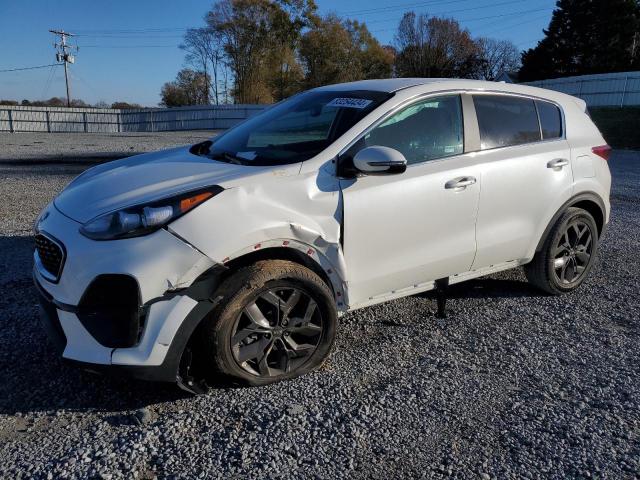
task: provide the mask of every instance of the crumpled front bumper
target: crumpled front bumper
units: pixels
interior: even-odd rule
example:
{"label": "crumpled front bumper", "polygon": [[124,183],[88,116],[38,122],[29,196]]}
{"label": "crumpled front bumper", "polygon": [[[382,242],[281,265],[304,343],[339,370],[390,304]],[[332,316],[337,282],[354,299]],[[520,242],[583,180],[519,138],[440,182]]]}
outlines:
{"label": "crumpled front bumper", "polygon": [[[188,390],[193,391],[191,387],[183,384],[187,379],[181,378],[180,365],[182,354],[193,332],[202,319],[213,309],[214,304],[208,300],[193,301],[194,307],[189,309],[184,318],[180,318],[180,323],[169,344],[162,347],[149,355],[144,355],[145,349],[140,346],[130,349],[106,349],[95,340],[82,326],[78,318],[79,311],[74,307],[58,304],[40,285],[34,278],[38,291],[41,323],[52,344],[65,361],[92,372],[122,374],[145,380],[167,382],[177,382]],[[146,343],[158,343],[163,340],[157,336],[153,342],[154,335],[147,333]],[[104,363],[95,361],[98,352],[103,352]],[[83,350],[79,350],[78,345],[82,345]],[[66,349],[71,344],[71,350]]]}
{"label": "crumpled front bumper", "polygon": [[[38,226],[38,230],[49,234],[64,245],[66,256],[60,277],[54,283],[40,270],[42,266],[35,262],[33,277],[39,293],[43,324],[64,359],[81,363],[93,370],[101,370],[107,367],[127,371],[138,377],[154,380],[175,381],[181,354],[192,332],[204,315],[213,308],[213,303],[199,292],[207,290],[196,286],[213,278],[207,272],[216,271],[217,264],[181,239],[162,229],[147,236],[113,241],[92,241],[79,234],[79,224],[61,213],[51,204],[47,209],[48,213]],[[125,291],[137,298],[134,306],[111,309],[110,304],[118,305]],[[127,283],[126,288],[119,289],[119,282]],[[99,282],[108,276],[109,282]]]}

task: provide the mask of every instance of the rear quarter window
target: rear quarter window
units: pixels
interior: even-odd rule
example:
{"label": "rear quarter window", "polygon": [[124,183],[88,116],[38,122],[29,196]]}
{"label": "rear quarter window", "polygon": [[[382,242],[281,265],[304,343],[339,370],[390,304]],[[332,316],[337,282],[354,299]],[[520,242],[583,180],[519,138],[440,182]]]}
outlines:
{"label": "rear quarter window", "polygon": [[541,101],[536,101],[535,103],[538,111],[543,140],[555,139],[563,137],[562,122],[562,116],[559,108],[555,105],[549,102]]}
{"label": "rear quarter window", "polygon": [[511,146],[535,142],[541,140],[540,126],[538,122],[538,116],[534,100],[524,98],[499,95],[474,95],[473,99],[479,125],[481,146],[481,150]]}

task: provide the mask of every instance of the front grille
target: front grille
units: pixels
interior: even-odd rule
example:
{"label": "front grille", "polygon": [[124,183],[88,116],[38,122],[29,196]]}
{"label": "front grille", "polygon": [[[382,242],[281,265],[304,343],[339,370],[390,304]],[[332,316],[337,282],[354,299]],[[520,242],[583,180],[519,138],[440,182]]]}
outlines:
{"label": "front grille", "polygon": [[45,270],[51,278],[57,280],[62,270],[64,259],[64,252],[61,246],[43,234],[38,234],[35,238],[35,245],[41,268]]}

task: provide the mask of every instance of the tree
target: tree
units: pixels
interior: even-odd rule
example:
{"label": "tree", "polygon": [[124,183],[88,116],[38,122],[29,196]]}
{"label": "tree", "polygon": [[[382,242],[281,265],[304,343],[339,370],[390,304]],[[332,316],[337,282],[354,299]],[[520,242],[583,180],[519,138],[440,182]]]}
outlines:
{"label": "tree", "polygon": [[486,80],[493,81],[503,72],[508,72],[517,71],[520,66],[520,52],[512,42],[505,40],[499,40],[482,37],[476,40],[480,53],[479,72],[478,70],[479,78]]}
{"label": "tree", "polygon": [[567,76],[624,71],[640,68],[640,3],[636,0],[558,0],[548,29],[544,30],[545,36],[535,47],[523,53],[519,79],[527,81]]}
{"label": "tree", "polygon": [[356,67],[358,71],[357,79],[365,79],[388,78],[392,75],[393,64],[395,56],[393,50],[383,47],[373,36],[369,31],[364,23],[360,23],[356,21],[346,21],[345,27],[349,33],[351,45],[351,52],[353,57],[356,62]]}
{"label": "tree", "polygon": [[297,59],[297,52],[299,48],[303,29],[310,26],[317,17],[315,13],[317,8],[313,0],[285,0],[278,2],[278,8],[273,8],[271,13],[270,38],[272,45],[268,55],[265,74],[274,100],[278,101],[298,92],[302,89],[304,76],[302,68]]}
{"label": "tree", "polygon": [[299,55],[305,71],[305,84],[309,88],[327,84],[374,78],[388,77],[392,74],[393,56],[391,50],[383,48],[370,33],[364,24],[352,21],[343,22],[340,18],[334,15],[330,15],[323,18],[315,19],[313,26],[303,35],[300,46]]}
{"label": "tree", "polygon": [[140,105],[136,103],[130,103],[122,101],[117,101],[113,103],[112,103],[110,107],[110,108],[115,109],[141,109],[144,108]]}
{"label": "tree", "polygon": [[202,85],[203,91],[201,92],[206,104],[210,104],[209,97],[209,93],[211,86],[210,78],[208,72],[209,62],[211,55],[211,50],[215,48],[213,40],[214,33],[208,28],[192,28],[187,30],[184,36],[183,43],[179,45],[179,48],[186,51],[186,60],[198,70],[203,72],[205,80]]}
{"label": "tree", "polygon": [[401,20],[396,35],[396,43],[398,52],[395,66],[398,77],[452,77],[473,78],[477,77],[481,59],[479,46],[473,41],[468,30],[460,28],[458,22],[453,19],[430,17],[423,14],[417,15],[413,12],[406,12]]}
{"label": "tree", "polygon": [[294,58],[302,29],[308,22],[316,8],[312,0],[221,0],[216,3],[206,17],[207,24],[220,40],[225,52],[226,62],[233,76],[234,86],[233,91],[234,101],[241,103],[267,103],[278,100],[291,93],[285,86],[292,84],[301,75]]}
{"label": "tree", "polygon": [[299,54],[305,70],[305,81],[307,89],[327,84],[336,83],[353,80],[356,76],[355,69],[350,68],[351,53],[349,32],[344,27],[340,19],[333,14],[321,19],[316,19],[312,28],[304,34],[301,43]]}
{"label": "tree", "polygon": [[207,85],[208,80],[203,72],[197,72],[190,69],[183,69],[178,73],[175,81],[165,83],[162,88],[161,93],[162,100],[161,105],[168,107],[173,107],[189,105],[201,105],[206,104],[206,98],[204,86]]}

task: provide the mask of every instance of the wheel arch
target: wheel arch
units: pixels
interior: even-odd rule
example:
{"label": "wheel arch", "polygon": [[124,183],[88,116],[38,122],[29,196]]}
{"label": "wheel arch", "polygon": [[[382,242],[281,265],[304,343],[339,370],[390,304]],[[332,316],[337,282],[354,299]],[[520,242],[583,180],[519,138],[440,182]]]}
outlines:
{"label": "wheel arch", "polygon": [[542,248],[546,238],[553,226],[567,208],[574,207],[583,209],[591,214],[594,218],[598,231],[598,237],[601,238],[604,232],[606,225],[605,223],[606,213],[605,203],[599,195],[593,192],[584,192],[574,196],[562,205],[557,211],[548,223],[536,247],[536,252],[539,252]]}
{"label": "wheel arch", "polygon": [[280,247],[268,247],[262,248],[248,252],[227,261],[224,265],[229,269],[225,271],[225,277],[230,275],[241,268],[255,263],[259,261],[270,260],[287,260],[302,265],[317,274],[327,285],[335,296],[339,291],[341,296],[342,288],[334,283],[339,279],[336,273],[333,279],[331,278],[333,271],[330,267],[324,267],[317,261],[308,252],[314,248],[310,247],[304,252],[297,248],[289,248],[282,246]]}

